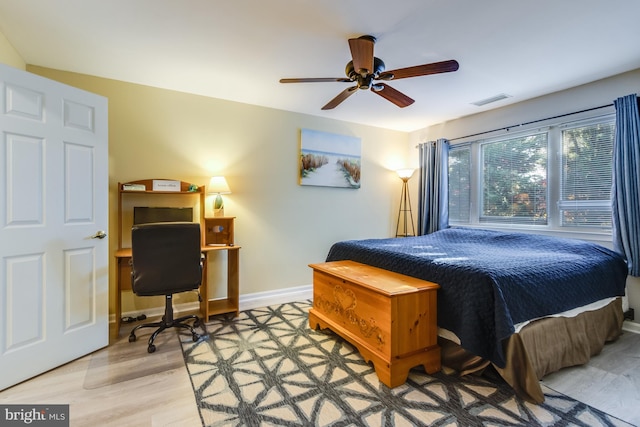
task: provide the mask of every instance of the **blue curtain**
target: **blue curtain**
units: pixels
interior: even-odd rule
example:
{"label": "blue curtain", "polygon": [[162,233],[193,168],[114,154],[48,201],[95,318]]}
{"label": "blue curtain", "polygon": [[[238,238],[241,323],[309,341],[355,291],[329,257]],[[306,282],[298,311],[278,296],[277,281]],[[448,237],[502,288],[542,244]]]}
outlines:
{"label": "blue curtain", "polygon": [[418,235],[429,234],[442,229],[448,228],[448,160],[449,144],[447,139],[440,139],[434,142],[427,142],[419,145],[419,186],[418,209]]}
{"label": "blue curtain", "polygon": [[626,256],[630,276],[640,276],[640,120],[637,96],[633,94],[619,98],[614,103],[616,111],[616,124],[613,150],[612,203],[612,221],[614,249]]}

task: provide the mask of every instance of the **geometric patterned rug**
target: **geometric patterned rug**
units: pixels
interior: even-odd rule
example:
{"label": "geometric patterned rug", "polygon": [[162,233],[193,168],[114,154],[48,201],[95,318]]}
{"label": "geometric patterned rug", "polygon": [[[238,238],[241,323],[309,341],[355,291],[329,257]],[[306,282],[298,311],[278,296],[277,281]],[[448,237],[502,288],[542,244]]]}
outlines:
{"label": "geometric patterned rug", "polygon": [[510,387],[496,374],[457,376],[441,372],[429,375],[420,367],[413,368],[405,385],[391,389],[380,382],[372,366],[366,363],[353,346],[329,330],[315,331],[308,327],[309,300],[243,311],[238,317],[220,316],[206,324],[206,334],[195,344],[189,335],[179,334],[203,426],[395,426],[627,426],[631,425],[543,386],[546,398],[542,405],[534,405],[516,397]]}

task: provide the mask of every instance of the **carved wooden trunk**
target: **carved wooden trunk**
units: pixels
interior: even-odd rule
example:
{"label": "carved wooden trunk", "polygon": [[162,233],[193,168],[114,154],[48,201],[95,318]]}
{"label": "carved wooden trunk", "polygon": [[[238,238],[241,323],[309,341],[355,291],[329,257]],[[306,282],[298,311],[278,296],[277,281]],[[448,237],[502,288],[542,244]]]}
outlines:
{"label": "carved wooden trunk", "polygon": [[421,364],[429,374],[440,370],[440,349],[437,344],[436,301],[437,284],[351,261],[338,261],[309,265],[313,270],[313,307],[309,313],[310,328],[329,328],[355,346],[366,360],[373,362],[379,380],[391,388],[405,383],[410,368]]}

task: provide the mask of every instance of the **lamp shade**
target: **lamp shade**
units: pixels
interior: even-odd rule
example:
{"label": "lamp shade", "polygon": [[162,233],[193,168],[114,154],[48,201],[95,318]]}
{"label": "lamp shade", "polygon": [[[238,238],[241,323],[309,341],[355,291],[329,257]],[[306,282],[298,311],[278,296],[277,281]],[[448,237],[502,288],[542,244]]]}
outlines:
{"label": "lamp shade", "polygon": [[411,178],[414,172],[414,169],[408,168],[404,169],[400,169],[396,171],[396,172],[400,178],[404,180],[406,179],[407,180]]}
{"label": "lamp shade", "polygon": [[211,177],[207,191],[208,194],[227,194],[231,193],[231,191],[226,180],[224,176],[215,176]]}

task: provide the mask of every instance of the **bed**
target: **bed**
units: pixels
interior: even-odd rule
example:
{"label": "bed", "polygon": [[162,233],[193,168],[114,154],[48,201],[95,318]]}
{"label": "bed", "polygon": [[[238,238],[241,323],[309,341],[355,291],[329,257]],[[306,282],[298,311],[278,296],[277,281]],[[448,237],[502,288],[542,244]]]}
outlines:
{"label": "bed", "polygon": [[627,271],[626,262],[620,254],[598,245],[582,241],[521,233],[509,233],[460,227],[446,229],[428,235],[415,237],[342,241],[334,244],[328,254],[326,261],[351,260],[437,283],[442,287],[438,292],[438,325],[440,329],[443,364],[463,374],[482,369],[491,362],[519,396],[538,404],[545,399],[538,381],[545,375],[566,366],[586,363],[591,356],[598,353],[607,342],[620,336],[623,319],[621,298],[624,294]]}

